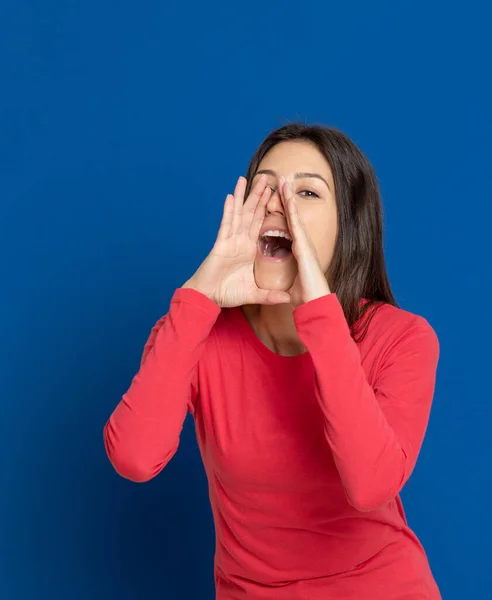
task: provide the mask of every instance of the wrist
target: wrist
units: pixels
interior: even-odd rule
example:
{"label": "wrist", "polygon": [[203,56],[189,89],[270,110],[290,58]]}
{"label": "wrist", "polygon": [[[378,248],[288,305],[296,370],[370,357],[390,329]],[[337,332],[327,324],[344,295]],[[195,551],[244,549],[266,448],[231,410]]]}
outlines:
{"label": "wrist", "polygon": [[183,289],[192,289],[206,296],[211,300],[216,303],[213,293],[209,290],[207,290],[201,286],[192,278],[188,279],[181,287]]}
{"label": "wrist", "polygon": [[311,289],[304,292],[303,297],[303,304],[317,299],[327,295],[332,294],[328,284],[325,279],[319,282],[319,284],[315,286]]}

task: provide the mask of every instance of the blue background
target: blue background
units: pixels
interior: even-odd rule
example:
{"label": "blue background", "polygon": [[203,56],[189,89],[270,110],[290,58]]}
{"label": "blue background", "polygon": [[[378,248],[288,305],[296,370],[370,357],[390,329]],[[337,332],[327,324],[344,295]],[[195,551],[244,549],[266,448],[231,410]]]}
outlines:
{"label": "blue background", "polygon": [[154,599],[214,598],[212,572],[214,537],[206,484],[191,421],[187,420],[179,452],[161,475],[145,485],[132,484],[115,474],[103,450],[102,427],[136,372],[143,345],[154,322],[167,310],[171,295],[199,265],[214,241],[225,196],[246,168],[251,154],[269,130],[293,119],[335,125],[349,134],[373,162],[381,184],[386,216],[386,254],[391,281],[401,307],[427,317],[441,338],[441,354],[434,408],[418,466],[403,495],[410,523],[422,539],[445,600],[487,597],[492,586],[489,543],[492,530],[489,506],[492,456],[488,441],[492,414],[490,387],[490,298],[491,136],[490,49],[485,2],[325,2],[171,3],[160,1],[14,1],[0,4],[0,59],[1,393],[0,598],[7,600]]}

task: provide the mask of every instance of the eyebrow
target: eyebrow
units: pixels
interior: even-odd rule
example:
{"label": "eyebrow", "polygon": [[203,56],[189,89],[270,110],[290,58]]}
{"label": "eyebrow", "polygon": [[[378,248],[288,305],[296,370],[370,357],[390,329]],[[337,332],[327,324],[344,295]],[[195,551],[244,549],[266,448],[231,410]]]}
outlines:
{"label": "eyebrow", "polygon": [[[330,186],[325,178],[323,178],[320,174],[316,173],[306,172],[296,172],[294,175],[294,179],[315,178],[322,180],[326,185],[331,192]],[[256,171],[255,176],[261,174],[265,174],[274,176],[278,176],[273,170],[269,169],[264,169]]]}

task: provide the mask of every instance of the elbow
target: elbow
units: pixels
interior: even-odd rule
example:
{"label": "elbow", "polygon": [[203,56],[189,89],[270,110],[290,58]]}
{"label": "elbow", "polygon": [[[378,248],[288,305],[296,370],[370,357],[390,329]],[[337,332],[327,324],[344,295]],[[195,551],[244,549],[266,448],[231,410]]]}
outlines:
{"label": "elbow", "polygon": [[350,485],[345,486],[346,496],[350,505],[360,512],[372,512],[381,510],[387,507],[399,494],[409,476],[406,459],[406,455],[403,452],[404,461],[398,465],[392,472],[388,469],[373,470],[370,477],[359,478]]}
{"label": "elbow", "polygon": [[116,472],[122,477],[136,483],[143,483],[151,480],[163,469],[171,457],[162,463],[155,465],[151,464],[150,461],[138,456],[138,452],[134,452],[133,449],[115,442],[115,439],[110,435],[109,424],[104,427],[104,444],[107,455],[111,464]]}
{"label": "elbow", "polygon": [[384,508],[387,503],[381,503],[372,501],[369,499],[359,499],[355,500],[349,498],[349,504],[355,509],[359,512],[372,512],[380,510]]}
{"label": "elbow", "polygon": [[108,455],[110,461],[115,471],[122,477],[135,483],[143,483],[149,481],[155,477],[159,471],[154,472],[151,470],[144,468],[133,461],[127,459],[127,458],[117,454]]}
{"label": "elbow", "polygon": [[377,493],[373,490],[353,490],[346,493],[347,499],[350,505],[359,512],[372,512],[384,509],[397,495],[397,493],[392,493],[388,490],[382,491],[382,490]]}

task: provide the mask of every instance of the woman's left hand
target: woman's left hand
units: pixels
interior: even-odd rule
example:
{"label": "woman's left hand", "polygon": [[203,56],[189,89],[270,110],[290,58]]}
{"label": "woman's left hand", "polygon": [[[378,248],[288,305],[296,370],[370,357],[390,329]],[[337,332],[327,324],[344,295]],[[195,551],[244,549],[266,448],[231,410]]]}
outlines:
{"label": "woman's left hand", "polygon": [[282,176],[280,183],[280,196],[284,205],[290,231],[293,239],[292,250],[298,266],[298,274],[289,293],[292,299],[292,304],[297,305],[308,302],[331,293],[324,273],[320,263],[313,243],[309,236],[306,226],[299,213],[294,195],[290,186]]}

